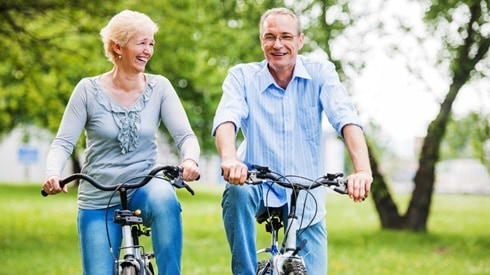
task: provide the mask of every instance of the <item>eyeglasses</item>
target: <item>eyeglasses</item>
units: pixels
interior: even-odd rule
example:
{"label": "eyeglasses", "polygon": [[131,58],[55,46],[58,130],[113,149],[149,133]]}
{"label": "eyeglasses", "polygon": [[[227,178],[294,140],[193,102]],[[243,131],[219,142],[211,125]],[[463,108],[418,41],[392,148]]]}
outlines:
{"label": "eyeglasses", "polygon": [[293,41],[293,39],[297,36],[290,34],[283,34],[279,36],[276,36],[271,34],[267,34],[262,37],[261,38],[263,42],[268,43],[274,43],[278,38],[280,42],[284,43],[288,43]]}

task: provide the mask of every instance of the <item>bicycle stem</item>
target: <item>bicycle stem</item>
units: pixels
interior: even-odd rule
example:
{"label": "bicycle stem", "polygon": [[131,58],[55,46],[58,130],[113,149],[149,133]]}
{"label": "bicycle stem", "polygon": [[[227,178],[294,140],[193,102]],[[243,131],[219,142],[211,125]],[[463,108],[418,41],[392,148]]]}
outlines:
{"label": "bicycle stem", "polygon": [[121,201],[121,205],[122,209],[128,209],[127,192],[126,188],[122,187],[119,191]]}

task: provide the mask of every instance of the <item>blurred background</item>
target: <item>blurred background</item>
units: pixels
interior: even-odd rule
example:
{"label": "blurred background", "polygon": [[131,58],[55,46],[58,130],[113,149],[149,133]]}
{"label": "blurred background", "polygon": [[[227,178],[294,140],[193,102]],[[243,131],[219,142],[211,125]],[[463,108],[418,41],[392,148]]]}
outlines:
{"label": "blurred background", "polygon": [[[357,107],[366,127],[374,176],[373,199],[383,227],[425,231],[431,196],[434,192],[447,193],[490,194],[490,59],[487,54],[490,42],[489,1],[468,1],[354,0],[218,1],[214,0],[104,1],[21,0],[0,2],[0,182],[41,184],[43,180],[46,154],[72,90],[81,78],[102,73],[110,69],[112,64],[104,57],[99,31],[113,15],[125,8],[147,13],[161,27],[156,36],[155,53],[146,69],[148,73],[161,74],[169,78],[180,96],[203,150],[201,164],[204,183],[220,183],[219,164],[211,134],[212,119],[221,94],[221,84],[229,68],[237,63],[263,60],[258,37],[258,23],[261,15],[266,9],[279,6],[289,7],[300,16],[307,43],[300,53],[328,59],[335,63],[342,81]],[[325,127],[325,172],[350,171],[342,143],[326,122]],[[163,164],[176,163],[177,159],[171,142],[162,126],[160,159]],[[78,172],[83,161],[83,136],[64,173]],[[405,214],[398,210],[390,196],[398,191],[412,196]]]}

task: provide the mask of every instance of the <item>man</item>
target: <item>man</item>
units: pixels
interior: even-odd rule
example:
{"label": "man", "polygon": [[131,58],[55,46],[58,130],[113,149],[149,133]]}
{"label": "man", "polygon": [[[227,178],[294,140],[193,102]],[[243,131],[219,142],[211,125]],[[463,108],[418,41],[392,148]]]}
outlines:
{"label": "man", "polygon": [[[333,64],[325,60],[318,60],[297,54],[303,45],[304,38],[298,17],[288,9],[276,8],[263,13],[260,24],[260,41],[265,60],[261,62],[237,65],[229,71],[223,85],[223,94],[214,119],[213,129],[224,178],[228,182],[222,200],[224,226],[232,254],[232,274],[255,274],[257,262],[255,242],[256,235],[254,217],[264,211],[264,205],[287,207],[288,194],[285,189],[274,185],[272,191],[260,186],[243,185],[247,177],[248,165],[255,164],[267,166],[272,170],[287,175],[298,175],[310,178],[317,178],[322,175],[322,132],[321,113],[325,113],[330,123],[343,138],[350,154],[355,172],[348,177],[348,194],[356,202],[362,201],[369,195],[372,177],[367,148],[358,115],[339,80]],[[306,238],[307,246],[299,252],[305,257],[308,274],[327,274],[327,253],[325,215],[326,188],[317,188],[311,191],[315,199],[304,195],[299,197],[297,213],[304,213],[303,220],[312,222],[302,222],[298,244]],[[247,142],[243,149],[243,156],[238,156],[235,144],[239,128],[243,133]]]}

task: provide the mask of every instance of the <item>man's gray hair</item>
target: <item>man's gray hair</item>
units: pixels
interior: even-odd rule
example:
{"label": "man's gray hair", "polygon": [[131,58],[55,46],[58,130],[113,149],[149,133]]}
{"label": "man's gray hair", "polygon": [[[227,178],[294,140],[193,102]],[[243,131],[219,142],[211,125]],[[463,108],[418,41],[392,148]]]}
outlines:
{"label": "man's gray hair", "polygon": [[294,12],[289,9],[281,7],[280,8],[276,8],[270,9],[263,13],[261,17],[260,24],[259,29],[260,27],[260,35],[262,38],[263,32],[263,24],[266,19],[271,15],[275,14],[288,15],[292,17],[295,20],[296,26],[297,35],[301,34],[302,30],[301,29],[301,25],[300,21],[298,17]]}

